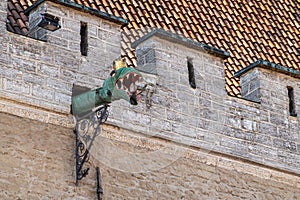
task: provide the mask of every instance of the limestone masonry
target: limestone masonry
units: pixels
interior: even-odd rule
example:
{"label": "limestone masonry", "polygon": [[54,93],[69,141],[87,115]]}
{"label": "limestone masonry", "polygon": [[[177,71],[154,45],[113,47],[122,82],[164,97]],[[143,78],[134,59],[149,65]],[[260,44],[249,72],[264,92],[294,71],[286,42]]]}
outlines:
{"label": "limestone masonry", "polygon": [[[131,45],[136,51],[138,68],[143,74],[150,87],[143,93],[141,104],[133,107],[124,101],[112,102],[110,109],[110,115],[91,151],[90,165],[101,167],[104,199],[300,199],[300,113],[300,85],[299,72],[262,61],[237,74],[240,78],[243,98],[230,97],[226,95],[223,62],[230,55],[226,52],[181,37],[161,30],[154,30]],[[8,32],[6,28],[7,1],[0,1],[0,138],[0,199],[96,199],[96,190],[95,169],[91,169],[89,176],[80,181],[79,186],[75,187],[75,163],[74,159],[75,139],[73,131],[75,125],[70,111],[73,85],[90,88],[99,87],[110,74],[113,61],[120,57],[121,26],[127,25],[123,19],[101,14],[91,10],[86,10],[64,1],[41,1],[29,11],[29,18],[33,25],[40,13],[49,13],[59,18],[61,29],[53,32],[32,26],[28,37]],[[87,27],[87,56],[82,55],[82,23]]]}

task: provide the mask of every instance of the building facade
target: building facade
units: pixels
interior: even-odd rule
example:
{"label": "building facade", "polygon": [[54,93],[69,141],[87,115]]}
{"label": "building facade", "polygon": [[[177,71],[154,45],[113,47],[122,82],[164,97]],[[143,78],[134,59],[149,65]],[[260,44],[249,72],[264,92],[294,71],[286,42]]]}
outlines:
{"label": "building facade", "polygon": [[[116,16],[72,2],[60,0],[41,0],[28,9],[29,29],[26,35],[13,33],[7,30],[7,13],[13,11],[9,8],[9,4],[6,0],[0,3],[1,25],[0,39],[1,43],[0,104],[1,163],[0,194],[1,199],[97,199],[96,166],[100,167],[104,199],[300,199],[300,167],[300,131],[298,110],[300,106],[300,71],[263,60],[259,60],[234,74],[240,78],[241,98],[228,96],[225,87],[224,60],[230,58],[230,54],[215,47],[200,43],[177,34],[160,29],[153,29],[131,44],[136,53],[137,68],[141,71],[149,86],[143,94],[141,103],[134,107],[123,101],[113,102],[109,108],[110,114],[107,122],[101,126],[101,133],[95,140],[91,150],[89,175],[75,184],[75,136],[73,132],[75,125],[71,112],[72,93],[75,86],[90,88],[100,87],[105,78],[109,77],[113,61],[120,57],[122,36],[121,28],[129,22]],[[61,28],[53,33],[34,25],[37,18],[45,12],[58,18]]]}

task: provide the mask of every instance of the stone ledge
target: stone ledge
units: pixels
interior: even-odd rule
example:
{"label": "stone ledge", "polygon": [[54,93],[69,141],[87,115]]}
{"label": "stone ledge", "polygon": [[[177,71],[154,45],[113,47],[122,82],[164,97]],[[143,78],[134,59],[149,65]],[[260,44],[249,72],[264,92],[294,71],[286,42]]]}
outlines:
{"label": "stone ledge", "polygon": [[22,103],[12,100],[5,98],[0,97],[0,112],[6,113],[17,116],[34,120],[40,121],[46,123],[52,124],[68,128],[74,128],[75,126],[73,119],[71,114],[62,113],[56,112],[46,109],[40,107],[34,106],[28,104]]}
{"label": "stone ledge", "polygon": [[[268,180],[281,182],[296,187],[300,187],[300,178],[299,174],[292,173],[287,171],[281,170],[264,165],[224,154],[211,151],[206,151],[202,149],[190,147],[171,142],[167,140],[153,136],[151,137],[144,135],[140,133],[117,127],[105,124],[102,127],[101,140],[100,145],[105,144],[104,140],[110,140],[109,144],[124,150],[123,147],[128,152],[142,153],[157,152],[161,152],[162,154],[166,154],[172,157],[176,156],[177,160],[173,160],[171,165],[179,159],[186,159],[191,160],[196,163],[201,163],[230,171],[235,171]],[[168,148],[171,144],[172,148]]]}

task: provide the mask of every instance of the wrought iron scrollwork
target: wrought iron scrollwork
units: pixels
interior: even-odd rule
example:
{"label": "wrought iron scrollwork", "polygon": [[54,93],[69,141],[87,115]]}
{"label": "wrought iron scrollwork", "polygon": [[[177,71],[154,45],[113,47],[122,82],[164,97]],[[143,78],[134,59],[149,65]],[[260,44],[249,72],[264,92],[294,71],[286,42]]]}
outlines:
{"label": "wrought iron scrollwork", "polygon": [[84,167],[84,164],[88,162],[89,161],[90,153],[89,153],[92,146],[95,138],[99,135],[101,131],[100,127],[102,123],[106,122],[107,119],[109,115],[109,113],[107,109],[109,105],[105,105],[101,107],[96,109],[95,112],[90,113],[85,116],[78,119],[77,118],[76,126],[74,131],[76,139],[75,158],[76,156],[76,185],[78,185],[78,181],[85,177],[88,173],[90,168],[88,167]]}

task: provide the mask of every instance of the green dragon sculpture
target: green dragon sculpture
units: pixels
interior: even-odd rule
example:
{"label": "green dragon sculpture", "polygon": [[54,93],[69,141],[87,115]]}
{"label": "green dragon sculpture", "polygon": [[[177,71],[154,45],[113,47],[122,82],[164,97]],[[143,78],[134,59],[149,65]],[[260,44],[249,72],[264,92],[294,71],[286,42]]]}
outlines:
{"label": "green dragon sculpture", "polygon": [[144,84],[142,75],[139,71],[133,68],[127,67],[126,63],[122,59],[114,62],[114,69],[111,74],[111,77],[107,78],[103,83],[102,87],[85,92],[76,96],[72,98],[72,114],[76,117],[84,115],[92,111],[96,108],[103,105],[107,105],[112,102],[118,100],[123,99],[127,101],[133,105],[137,105],[140,98],[140,93],[146,88],[146,84]]}

